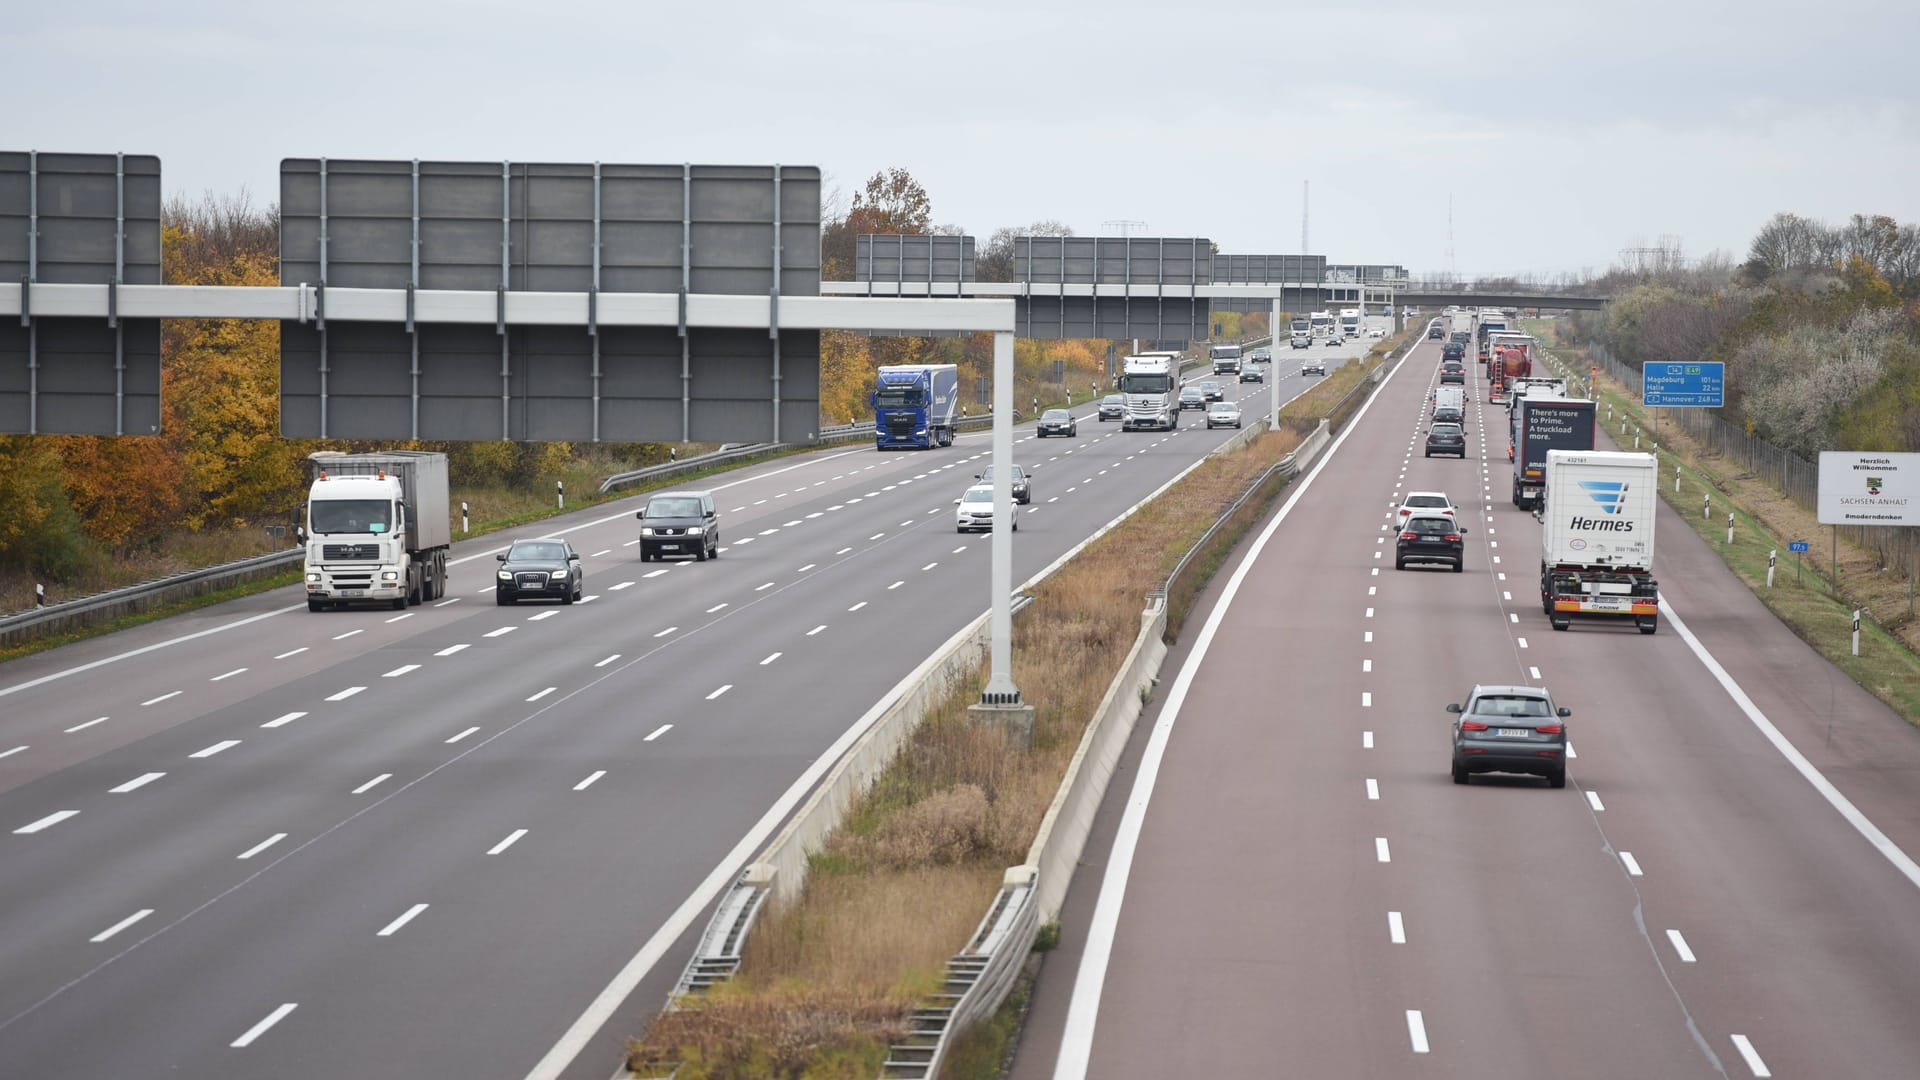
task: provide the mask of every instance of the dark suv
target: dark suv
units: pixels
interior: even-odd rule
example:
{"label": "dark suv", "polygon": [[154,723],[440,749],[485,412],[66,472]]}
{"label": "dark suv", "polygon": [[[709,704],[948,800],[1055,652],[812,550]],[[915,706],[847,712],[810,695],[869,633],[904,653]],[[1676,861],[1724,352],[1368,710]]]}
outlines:
{"label": "dark suv", "polygon": [[1456,360],[1443,363],[1440,371],[1439,382],[1443,385],[1450,383],[1464,385],[1466,378],[1464,364]]}
{"label": "dark suv", "polygon": [[497,555],[496,600],[497,605],[509,605],[526,598],[557,598],[564,604],[572,604],[584,596],[584,577],[580,556],[564,538],[516,539],[507,551]]}
{"label": "dark suv", "polygon": [[1449,341],[1443,345],[1442,362],[1464,362],[1465,354],[1465,344]]}
{"label": "dark suv", "polygon": [[683,491],[655,494],[636,516],[641,522],[639,547],[642,561],[659,561],[664,555],[691,555],[700,561],[717,557],[720,543],[716,512],[712,493],[704,491]]}
{"label": "dark suv", "polygon": [[1437,454],[1455,454],[1464,459],[1467,454],[1466,439],[1462,425],[1458,423],[1436,422],[1431,425],[1427,436],[1424,456],[1431,457]]}
{"label": "dark suv", "polygon": [[1547,690],[1533,686],[1475,685],[1465,704],[1447,704],[1447,712],[1458,717],[1453,721],[1451,773],[1454,784],[1467,784],[1475,772],[1505,772],[1543,776],[1553,789],[1566,786],[1566,753],[1569,734],[1565,719],[1572,715],[1569,708],[1555,707]]}
{"label": "dark suv", "polygon": [[1396,540],[1396,569],[1405,569],[1409,563],[1441,563],[1449,565],[1456,574],[1463,571],[1463,536],[1469,530],[1451,518],[1437,515],[1414,515],[1402,524]]}

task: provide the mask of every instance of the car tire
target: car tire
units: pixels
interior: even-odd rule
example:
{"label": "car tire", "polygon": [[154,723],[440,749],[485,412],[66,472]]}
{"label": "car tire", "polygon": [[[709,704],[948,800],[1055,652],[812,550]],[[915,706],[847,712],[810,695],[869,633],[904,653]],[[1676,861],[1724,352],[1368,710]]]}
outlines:
{"label": "car tire", "polygon": [[718,543],[717,535],[713,537],[708,555],[708,559],[717,560],[719,553],[719,543]]}
{"label": "car tire", "polygon": [[1563,789],[1566,785],[1566,777],[1564,768],[1549,774],[1546,778],[1549,787],[1553,789]]}
{"label": "car tire", "polygon": [[316,613],[326,610],[326,604],[324,601],[309,599],[307,605],[309,611]]}
{"label": "car tire", "polygon": [[1407,565],[1405,561],[1397,558],[1395,562],[1395,570],[1404,570]]}
{"label": "car tire", "polygon": [[708,557],[708,549],[704,539],[701,546],[696,552],[696,561],[706,561]]}
{"label": "car tire", "polygon": [[509,606],[514,602],[503,592],[496,591],[496,606]]}
{"label": "car tire", "polygon": [[956,534],[965,534],[969,531],[964,527],[956,526]]}
{"label": "car tire", "polygon": [[1463,560],[1452,563],[1452,571],[1455,573],[1459,573],[1463,572],[1464,568]]}
{"label": "car tire", "polygon": [[1461,763],[1455,762],[1452,766],[1451,771],[1451,775],[1453,783],[1459,785],[1465,785],[1469,783],[1470,778],[1470,774],[1466,768]]}
{"label": "car tire", "polygon": [[561,604],[569,606],[576,602],[575,590],[571,587],[561,596]]}
{"label": "car tire", "polygon": [[1018,531],[1018,523],[1017,519],[1012,522],[1011,527],[1011,531],[1016,532]]}

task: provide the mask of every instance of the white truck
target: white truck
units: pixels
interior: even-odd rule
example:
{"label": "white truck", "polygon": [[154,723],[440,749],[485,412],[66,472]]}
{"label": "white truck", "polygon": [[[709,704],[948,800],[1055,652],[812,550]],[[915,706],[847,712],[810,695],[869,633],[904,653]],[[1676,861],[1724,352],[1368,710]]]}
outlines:
{"label": "white truck", "polygon": [[1124,359],[1120,390],[1126,395],[1126,409],[1122,422],[1122,431],[1145,430],[1172,430],[1177,426],[1179,409],[1176,387],[1179,369],[1177,357],[1162,354],[1129,356]]}
{"label": "white truck", "polygon": [[1209,358],[1212,365],[1212,374],[1219,376],[1239,376],[1243,362],[1243,346],[1236,344],[1216,344],[1209,347]]}
{"label": "white truck", "polygon": [[1358,338],[1361,333],[1361,311],[1356,308],[1346,308],[1339,311],[1338,331],[1341,337],[1349,339]]}
{"label": "white truck", "polygon": [[1541,569],[1541,604],[1554,630],[1567,631],[1574,617],[1632,618],[1642,635],[1656,633],[1659,593],[1652,569],[1655,547],[1655,519],[1659,503],[1657,463],[1652,453],[1550,450],[1547,454],[1545,494],[1541,513],[1543,549]]}
{"label": "white truck", "polygon": [[312,612],[359,603],[382,603],[397,610],[441,597],[445,593],[451,532],[447,457],[442,453],[415,451],[348,453],[328,451],[309,454],[311,479],[303,538],[307,605]]}
{"label": "white truck", "polygon": [[1319,339],[1334,337],[1338,332],[1334,320],[1333,313],[1323,310],[1310,313],[1309,320],[1313,338]]}

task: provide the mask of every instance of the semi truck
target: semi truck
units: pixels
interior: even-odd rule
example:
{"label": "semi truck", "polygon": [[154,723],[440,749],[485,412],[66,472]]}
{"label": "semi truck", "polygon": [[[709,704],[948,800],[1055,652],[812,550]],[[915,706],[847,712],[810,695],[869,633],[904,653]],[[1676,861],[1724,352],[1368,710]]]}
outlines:
{"label": "semi truck", "polygon": [[1243,361],[1243,351],[1242,346],[1235,344],[1210,345],[1209,358],[1212,364],[1212,372],[1216,375],[1237,377],[1240,373]]}
{"label": "semi truck", "polygon": [[1544,490],[1550,485],[1546,473],[1546,456],[1551,450],[1592,451],[1595,445],[1596,407],[1594,401],[1553,396],[1537,396],[1531,393],[1516,401],[1512,414],[1512,441],[1510,451],[1513,467],[1512,502],[1519,509],[1532,510],[1540,506]]}
{"label": "semi truck", "polygon": [[1178,367],[1177,358],[1164,355],[1127,356],[1123,362],[1121,390],[1126,395],[1126,409],[1122,423],[1122,431],[1145,430],[1171,430],[1177,426],[1178,408],[1176,385]]}
{"label": "semi truck", "polygon": [[360,603],[385,603],[396,610],[439,598],[445,594],[451,533],[447,458],[444,453],[415,451],[356,453],[326,451],[309,454],[310,483],[303,536],[307,608],[313,612]]}
{"label": "semi truck", "polygon": [[1491,353],[1487,371],[1489,387],[1489,403],[1498,403],[1505,400],[1508,386],[1516,379],[1529,377],[1532,372],[1534,339],[1529,335],[1500,332],[1490,337]]}
{"label": "semi truck", "polygon": [[1511,324],[1503,312],[1490,310],[1481,312],[1475,323],[1475,331],[1478,348],[1478,358],[1484,362],[1490,360],[1490,336],[1496,332],[1508,332]]}
{"label": "semi truck", "polygon": [[1655,542],[1657,463],[1652,453],[1555,450],[1546,453],[1546,493],[1541,517],[1543,532],[1541,591],[1543,610],[1555,630],[1566,631],[1574,617],[1631,618],[1643,635],[1657,632],[1659,589],[1652,572]]}
{"label": "semi truck", "polygon": [[1309,319],[1313,337],[1318,339],[1332,337],[1337,333],[1333,313],[1323,310],[1310,313]]}
{"label": "semi truck", "polygon": [[958,408],[958,373],[956,364],[883,366],[878,368],[876,389],[869,399],[875,414],[876,448],[882,451],[893,448],[929,449],[953,444],[955,418]]}
{"label": "semi truck", "polygon": [[1361,311],[1356,308],[1340,309],[1338,326],[1340,335],[1344,338],[1359,338],[1361,331]]}

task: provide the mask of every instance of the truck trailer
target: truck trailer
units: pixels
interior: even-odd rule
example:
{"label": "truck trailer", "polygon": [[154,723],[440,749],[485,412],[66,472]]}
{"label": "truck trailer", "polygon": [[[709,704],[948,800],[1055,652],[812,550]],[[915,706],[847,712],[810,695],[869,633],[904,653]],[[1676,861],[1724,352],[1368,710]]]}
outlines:
{"label": "truck trailer", "polygon": [[304,571],[308,610],[313,612],[360,603],[385,603],[397,610],[441,597],[445,593],[451,530],[447,457],[442,453],[414,451],[351,453],[328,451],[309,454],[311,478],[304,534]]}
{"label": "truck trailer", "polygon": [[875,413],[876,449],[909,448],[926,449],[953,444],[955,418],[958,408],[958,373],[956,364],[883,366],[878,368],[876,389],[869,399]]}
{"label": "truck trailer", "polygon": [[1512,438],[1509,451],[1513,465],[1512,502],[1517,507],[1529,511],[1540,506],[1543,492],[1550,485],[1545,470],[1547,453],[1553,450],[1592,451],[1595,445],[1596,405],[1591,400],[1529,395],[1516,400],[1511,416]]}
{"label": "truck trailer", "polygon": [[1631,618],[1643,635],[1657,632],[1659,588],[1652,572],[1657,507],[1657,461],[1651,453],[1555,450],[1546,454],[1541,591],[1543,610],[1555,630],[1566,631],[1574,617]]}
{"label": "truck trailer", "polygon": [[1137,355],[1124,358],[1121,388],[1127,399],[1122,425],[1122,431],[1145,430],[1172,430],[1177,426],[1178,406],[1175,384],[1178,371],[1178,358],[1164,355]]}
{"label": "truck trailer", "polygon": [[1501,332],[1490,336],[1491,354],[1487,368],[1490,403],[1501,403],[1507,399],[1507,388],[1517,379],[1530,377],[1533,369],[1533,351],[1535,339],[1529,335]]}

